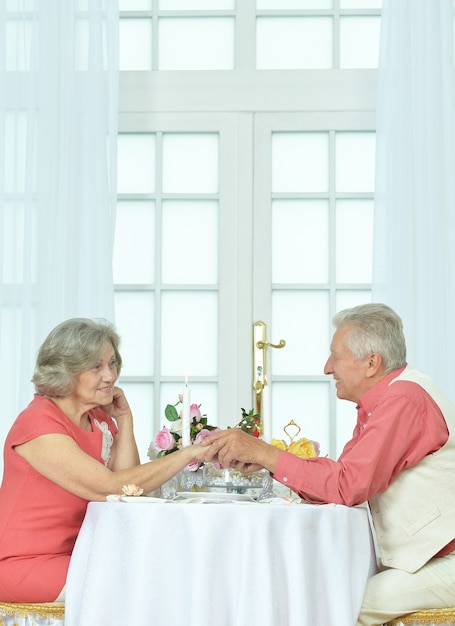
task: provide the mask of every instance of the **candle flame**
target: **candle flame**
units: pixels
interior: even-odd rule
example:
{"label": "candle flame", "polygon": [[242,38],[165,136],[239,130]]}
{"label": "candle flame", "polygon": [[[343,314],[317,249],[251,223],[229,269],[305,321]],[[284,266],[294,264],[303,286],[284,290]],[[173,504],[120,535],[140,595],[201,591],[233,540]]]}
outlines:
{"label": "candle flame", "polygon": [[188,376],[189,375],[185,374],[185,385],[188,385]]}

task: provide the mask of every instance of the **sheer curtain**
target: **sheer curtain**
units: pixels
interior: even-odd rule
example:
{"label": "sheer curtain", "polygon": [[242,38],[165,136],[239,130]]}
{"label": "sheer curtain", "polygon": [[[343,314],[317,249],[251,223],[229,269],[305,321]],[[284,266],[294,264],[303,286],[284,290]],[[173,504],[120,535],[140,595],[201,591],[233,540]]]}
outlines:
{"label": "sheer curtain", "polygon": [[53,326],[67,318],[77,316],[113,318],[112,252],[115,214],[118,76],[118,0],[7,0],[0,2],[0,243],[0,376],[2,395],[0,434],[2,439],[16,415],[30,400],[33,390],[30,382],[37,348]]}
{"label": "sheer curtain", "polygon": [[408,362],[432,375],[443,389],[455,400],[455,291],[454,287],[455,257],[455,196],[453,0],[384,0],[381,31],[381,46],[377,104],[377,156],[375,218],[375,240],[373,286],[373,300],[386,302],[399,313],[403,319],[408,347]]}

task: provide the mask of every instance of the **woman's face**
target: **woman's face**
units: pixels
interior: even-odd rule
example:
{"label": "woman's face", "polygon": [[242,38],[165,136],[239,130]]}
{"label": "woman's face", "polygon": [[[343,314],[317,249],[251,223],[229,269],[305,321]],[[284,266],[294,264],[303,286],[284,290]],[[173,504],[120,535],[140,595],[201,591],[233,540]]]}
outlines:
{"label": "woman's face", "polygon": [[75,377],[76,387],[72,395],[77,399],[80,404],[86,405],[91,407],[109,405],[113,400],[113,395],[114,385],[118,376],[116,359],[114,349],[110,343],[106,342],[99,360],[93,363],[90,368]]}

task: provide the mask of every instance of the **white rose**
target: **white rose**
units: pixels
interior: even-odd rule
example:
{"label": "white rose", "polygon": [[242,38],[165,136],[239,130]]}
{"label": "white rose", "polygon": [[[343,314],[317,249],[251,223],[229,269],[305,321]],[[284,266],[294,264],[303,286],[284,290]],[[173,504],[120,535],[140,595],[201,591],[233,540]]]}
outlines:
{"label": "white rose", "polygon": [[182,421],[183,420],[179,419],[171,423],[170,432],[175,433],[181,436],[182,434]]}

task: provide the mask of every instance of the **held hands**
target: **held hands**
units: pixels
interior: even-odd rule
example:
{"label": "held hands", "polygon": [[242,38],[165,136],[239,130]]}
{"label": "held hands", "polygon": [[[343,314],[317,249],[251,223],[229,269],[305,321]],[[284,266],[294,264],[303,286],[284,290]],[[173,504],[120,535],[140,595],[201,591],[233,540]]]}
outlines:
{"label": "held hands", "polygon": [[279,455],[280,451],[260,440],[244,432],[237,428],[233,428],[228,430],[218,431],[203,441],[201,445],[207,448],[205,456],[205,462],[215,461],[219,463],[224,467],[231,467],[243,472],[248,472],[257,471],[265,467],[270,471],[274,471],[276,461]]}
{"label": "held hands", "polygon": [[202,443],[195,443],[190,445],[185,448],[191,456],[191,461],[205,462],[206,460],[207,448],[202,445]]}

